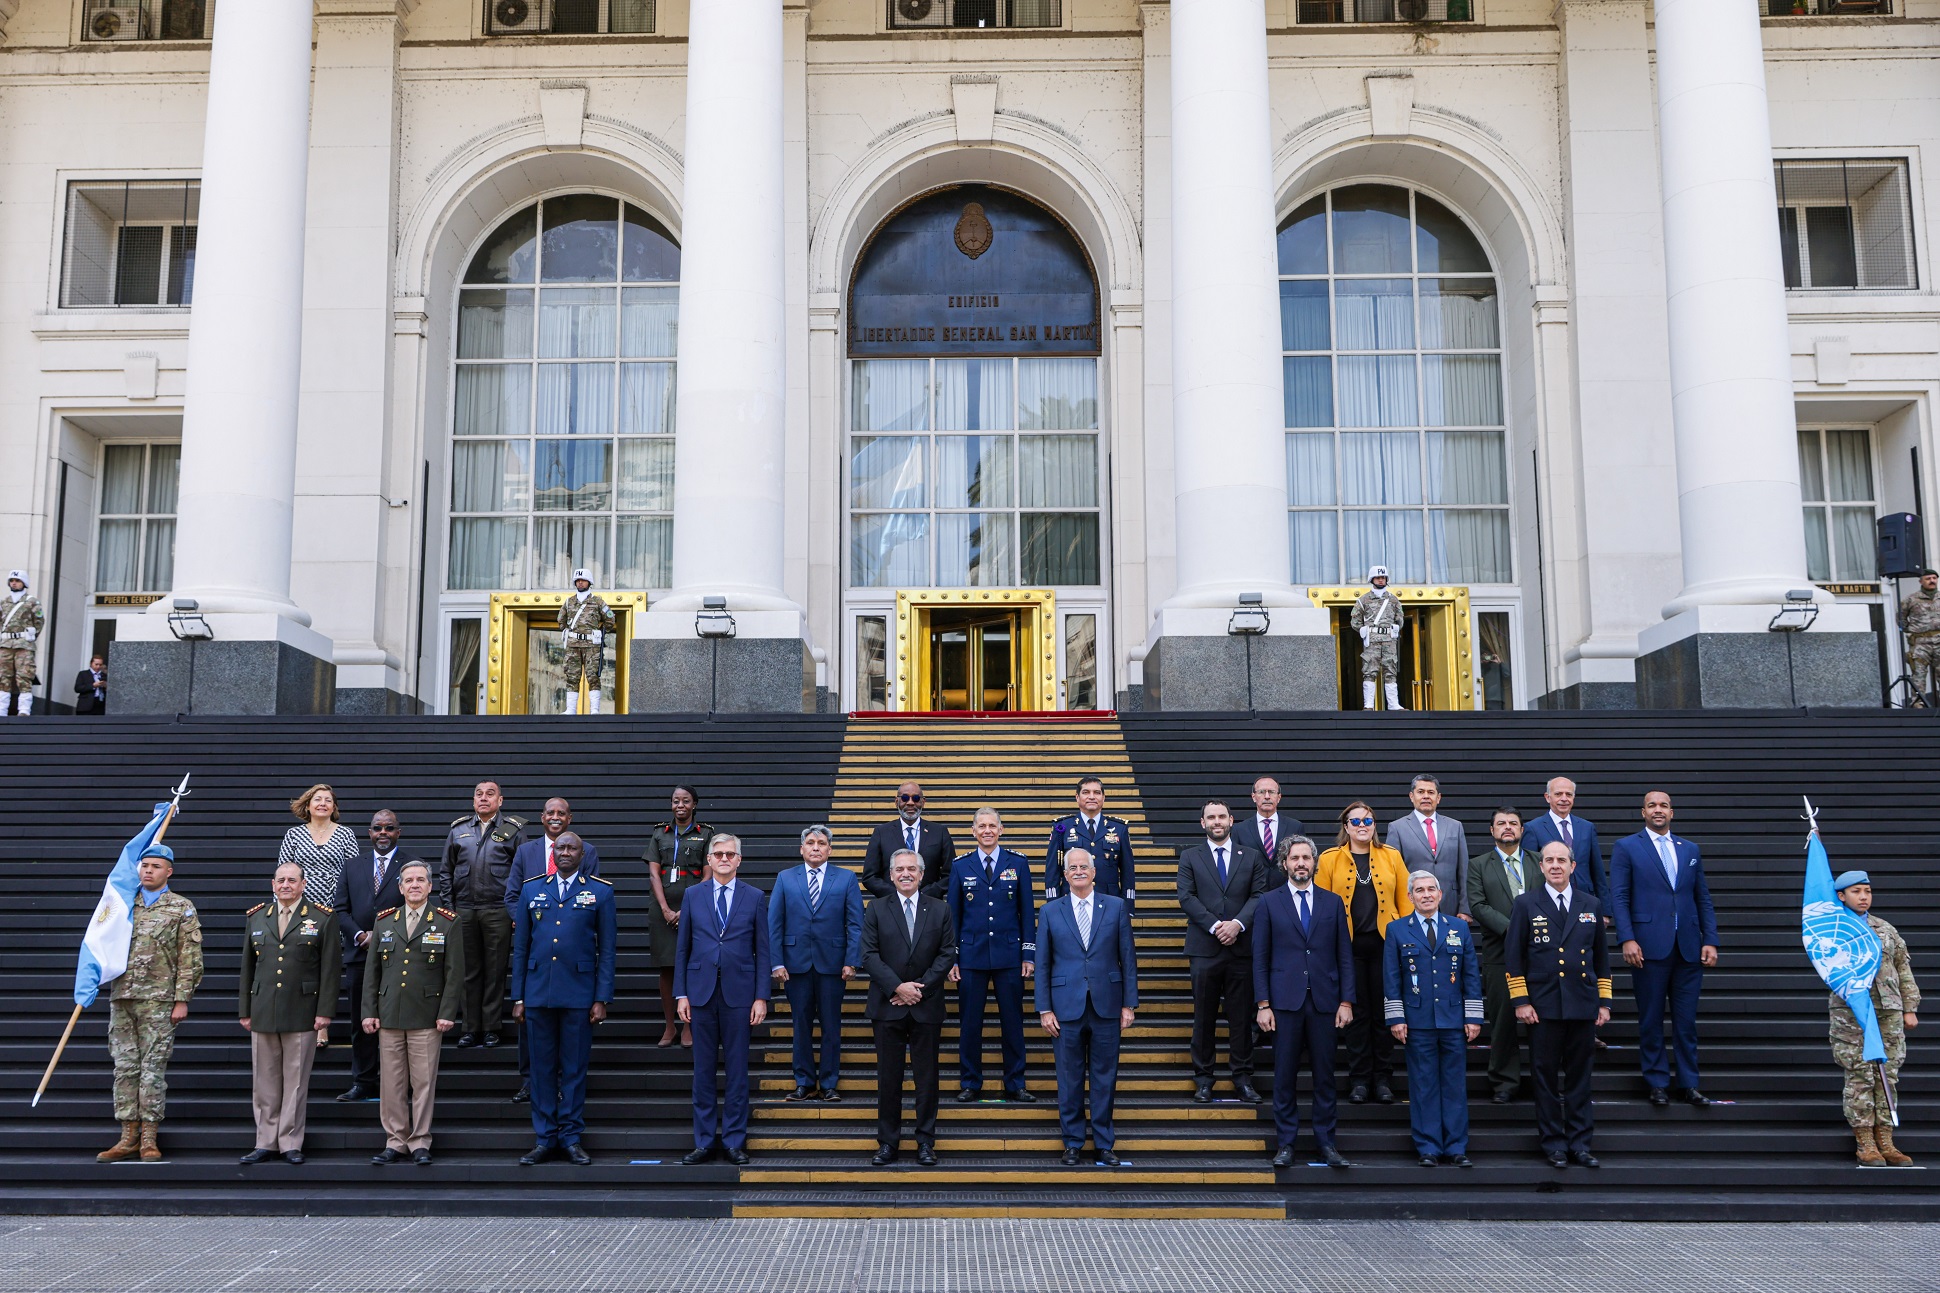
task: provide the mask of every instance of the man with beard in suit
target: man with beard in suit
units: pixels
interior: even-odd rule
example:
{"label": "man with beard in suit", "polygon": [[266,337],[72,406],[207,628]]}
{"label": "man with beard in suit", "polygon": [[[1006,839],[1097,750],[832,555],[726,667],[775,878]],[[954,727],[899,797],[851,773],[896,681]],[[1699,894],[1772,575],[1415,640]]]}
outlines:
{"label": "man with beard in suit", "polygon": [[1258,901],[1273,883],[1265,855],[1237,843],[1231,835],[1232,818],[1229,806],[1215,799],[1202,806],[1201,824],[1206,838],[1182,851],[1175,890],[1188,920],[1184,946],[1189,960],[1193,1006],[1191,1053],[1195,1080],[1195,1103],[1211,1102],[1216,1056],[1215,1032],[1218,1018],[1226,1019],[1229,1035],[1229,1072],[1236,1095],[1247,1104],[1259,1104],[1262,1098],[1252,1085],[1253,1051],[1251,997],[1252,949],[1249,931]]}

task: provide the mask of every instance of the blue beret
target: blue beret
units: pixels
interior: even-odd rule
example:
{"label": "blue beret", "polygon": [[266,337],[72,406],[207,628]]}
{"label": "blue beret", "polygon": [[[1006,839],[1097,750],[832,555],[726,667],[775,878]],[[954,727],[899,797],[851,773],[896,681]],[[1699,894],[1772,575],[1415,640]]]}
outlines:
{"label": "blue beret", "polygon": [[142,854],[142,858],[155,857],[161,858],[172,864],[174,859],[172,849],[165,845],[159,844],[152,844],[145,848]]}
{"label": "blue beret", "polygon": [[1842,891],[1851,886],[1863,884],[1870,886],[1871,882],[1867,872],[1859,870],[1851,870],[1842,873],[1834,880],[1835,891]]}

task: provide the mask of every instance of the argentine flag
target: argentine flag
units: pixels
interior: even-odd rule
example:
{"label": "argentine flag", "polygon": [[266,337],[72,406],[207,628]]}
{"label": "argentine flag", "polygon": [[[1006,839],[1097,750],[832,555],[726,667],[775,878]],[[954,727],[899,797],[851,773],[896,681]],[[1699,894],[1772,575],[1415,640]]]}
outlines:
{"label": "argentine flag", "polygon": [[1816,829],[1810,836],[1803,896],[1802,929],[1804,948],[1822,980],[1848,1004],[1864,1032],[1863,1060],[1883,1062],[1886,1057],[1870,993],[1883,953],[1880,941],[1866,920],[1837,900],[1828,858]]}
{"label": "argentine flag", "polygon": [[89,924],[80,951],[73,996],[79,1007],[92,1005],[101,986],[120,976],[126,970],[132,935],[132,912],[139,886],[139,860],[168,817],[169,804],[157,804],[154,818],[125,845],[105,884],[103,894]]}

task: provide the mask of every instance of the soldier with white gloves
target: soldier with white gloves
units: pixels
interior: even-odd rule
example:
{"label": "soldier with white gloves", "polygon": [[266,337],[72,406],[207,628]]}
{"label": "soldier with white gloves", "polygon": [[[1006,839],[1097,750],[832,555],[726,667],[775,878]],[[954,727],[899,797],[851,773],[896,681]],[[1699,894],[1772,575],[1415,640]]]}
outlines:
{"label": "soldier with white gloves", "polygon": [[1363,709],[1375,710],[1377,681],[1384,686],[1386,706],[1391,712],[1402,708],[1397,685],[1398,641],[1404,618],[1400,601],[1388,587],[1389,574],[1386,566],[1376,565],[1369,570],[1370,589],[1357,600],[1351,613],[1350,624],[1362,638],[1361,662],[1363,683]]}
{"label": "soldier with white gloves", "polygon": [[[0,690],[13,695],[17,702],[15,712],[22,716],[31,714],[33,698],[32,689],[36,676],[35,659],[37,638],[44,627],[44,614],[38,600],[27,592],[28,580],[25,570],[15,569],[9,571],[6,597],[0,600]],[[0,713],[5,713],[4,702],[0,702]]]}
{"label": "soldier with white gloves", "polygon": [[591,571],[581,568],[572,572],[575,591],[560,608],[557,623],[563,634],[565,650],[564,677],[569,693],[569,712],[579,713],[577,693],[583,674],[587,682],[590,713],[599,713],[605,637],[616,630],[616,618],[603,599],[591,592],[592,584]]}

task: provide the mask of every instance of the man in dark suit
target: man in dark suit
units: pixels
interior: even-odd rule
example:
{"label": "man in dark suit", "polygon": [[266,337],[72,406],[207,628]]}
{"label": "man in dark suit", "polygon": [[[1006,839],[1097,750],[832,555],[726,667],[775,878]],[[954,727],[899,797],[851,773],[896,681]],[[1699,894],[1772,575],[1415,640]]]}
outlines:
{"label": "man in dark suit", "polygon": [[1190,967],[1193,1007],[1191,1051],[1197,1104],[1211,1102],[1216,1058],[1216,1025],[1221,1016],[1227,1021],[1229,1037],[1229,1071],[1235,1094],[1248,1105],[1262,1102],[1252,1083],[1253,1051],[1251,998],[1252,946],[1249,931],[1259,899],[1272,886],[1272,873],[1263,853],[1238,845],[1230,834],[1232,821],[1229,806],[1215,799],[1202,806],[1201,824],[1206,838],[1182,851],[1176,886],[1177,899],[1187,918],[1185,945]]}
{"label": "man in dark suit", "polygon": [[1520,1085],[1522,1071],[1518,1021],[1509,1000],[1504,944],[1515,899],[1540,883],[1539,856],[1524,847],[1520,812],[1512,806],[1497,807],[1490,823],[1495,847],[1470,859],[1471,912],[1483,983],[1490,1044],[1488,1072],[1495,1104],[1509,1104]]}
{"label": "man in dark suit", "polygon": [[1613,849],[1611,871],[1612,913],[1625,962],[1631,967],[1633,992],[1637,1002],[1641,1068],[1653,1106],[1668,1107],[1671,1072],[1664,1048],[1663,1022],[1667,1004],[1671,1015],[1679,1097],[1696,1108],[1714,1103],[1699,1090],[1696,1017],[1704,969],[1717,965],[1718,928],[1698,846],[1669,832],[1673,811],[1669,793],[1656,789],[1644,796],[1643,815],[1647,829],[1618,841]]}
{"label": "man in dark suit", "polygon": [[870,984],[867,1013],[873,1024],[878,1063],[877,1124],[878,1151],[870,1161],[879,1167],[895,1162],[900,1152],[902,1118],[902,1089],[906,1068],[913,1071],[917,1153],[920,1165],[936,1165],[934,1147],[939,1097],[938,1057],[945,1011],[943,986],[957,955],[957,939],[946,902],[918,891],[926,868],[920,855],[904,848],[890,858],[890,876],[896,890],[890,899],[870,903],[862,916],[861,967]]}
{"label": "man in dark suit", "polygon": [[1544,884],[1516,898],[1504,942],[1509,989],[1517,1018],[1529,1027],[1537,1119],[1544,1157],[1559,1170],[1572,1161],[1589,1169],[1601,1166],[1590,1150],[1594,1126],[1591,1102],[1595,1029],[1608,1021],[1613,994],[1601,908],[1595,896],[1571,883],[1575,866],[1567,846],[1555,841],[1542,849],[1541,862]]}
{"label": "man in dark suit", "polygon": [[[398,857],[399,819],[391,809],[374,812],[368,829],[369,847],[341,871],[331,905],[336,915],[341,936],[344,987],[354,1013],[361,1007],[367,963],[367,948],[378,913],[399,907],[404,901],[398,885],[399,869],[408,858]],[[378,1100],[380,1075],[379,1036],[355,1025],[352,1030],[352,1086],[336,1098],[340,1102],[368,1102]]]}
{"label": "man in dark suit", "polygon": [[1310,1065],[1313,1085],[1312,1122],[1319,1147],[1328,1166],[1342,1169],[1349,1165],[1336,1146],[1335,1033],[1353,1020],[1355,980],[1346,908],[1339,896],[1312,883],[1317,865],[1317,847],[1306,836],[1290,836],[1283,846],[1287,885],[1270,890],[1258,901],[1252,933],[1254,993],[1260,1029],[1275,1035],[1274,1107],[1279,1149],[1272,1161],[1276,1170],[1292,1166],[1298,1130],[1297,1081],[1303,1053]]}
{"label": "man in dark suit", "polygon": [[99,715],[105,713],[106,690],[107,684],[104,658],[95,655],[90,661],[89,667],[77,673],[74,688],[76,695],[74,710],[76,715]]}
{"label": "man in dark suit", "polygon": [[1004,1100],[1035,1104],[1036,1098],[1026,1087],[1026,1056],[1023,1026],[1023,982],[1033,975],[1035,958],[1035,908],[1029,860],[1019,853],[1000,847],[1003,824],[996,809],[984,806],[974,813],[972,826],[978,848],[953,862],[947,901],[959,944],[958,964],[950,972],[951,982],[958,982],[960,1104],[979,1100],[983,1079],[982,1034],[986,1001],[993,992],[997,1000],[1004,1067]]}
{"label": "man in dark suit", "polygon": [[1087,775],[1080,780],[1076,793],[1078,812],[1060,818],[1052,824],[1045,861],[1046,901],[1056,898],[1062,891],[1064,852],[1080,847],[1091,855],[1098,890],[1120,898],[1135,909],[1136,863],[1126,821],[1103,814],[1105,795],[1101,778]]}
{"label": "man in dark suit", "polygon": [[1609,886],[1602,867],[1599,838],[1595,824],[1573,813],[1576,785],[1571,779],[1558,776],[1547,782],[1544,795],[1549,810],[1527,824],[1525,832],[1526,847],[1537,855],[1547,843],[1559,841],[1569,846],[1578,863],[1573,881],[1604,901],[1607,917]]}
{"label": "man in dark suit", "polygon": [[[742,859],[739,837],[718,833],[708,844],[709,879],[688,887],[683,897],[676,944],[676,1005],[679,1019],[692,1027],[694,1067],[692,1091],[695,1149],[681,1160],[690,1165],[709,1161],[722,1151],[738,1167],[750,1161],[745,1147],[749,1104],[749,1051],[752,1029],[766,1019],[772,964],[765,894],[736,877]],[[715,1075],[717,1062],[726,1069],[725,1100],[717,1102]]]}
{"label": "man in dark suit", "polygon": [[1438,812],[1441,795],[1438,779],[1422,773],[1412,779],[1409,795],[1414,811],[1390,823],[1383,843],[1401,852],[1408,873],[1427,870],[1436,876],[1443,892],[1443,909],[1471,922],[1467,848],[1463,824]]}
{"label": "man in dark suit", "polygon": [[1035,1002],[1042,1025],[1054,1040],[1064,1166],[1076,1166],[1086,1136],[1086,1106],[1098,1164],[1117,1167],[1113,1116],[1121,1034],[1133,1024],[1138,1000],[1136,959],[1129,906],[1124,900],[1096,890],[1094,860],[1084,849],[1070,849],[1064,853],[1064,896],[1046,904],[1039,915],[1036,946],[1046,970],[1035,979]]}
{"label": "man in dark suit", "polygon": [[1255,811],[1236,821],[1231,834],[1235,842],[1261,855],[1272,871],[1280,843],[1291,836],[1305,833],[1304,823],[1296,817],[1280,813],[1281,789],[1276,779],[1263,776],[1254,781],[1251,796]]}
{"label": "man in dark suit", "polygon": [[875,827],[867,846],[862,873],[862,887],[874,898],[890,897],[896,892],[889,873],[889,860],[897,850],[907,848],[916,851],[924,862],[923,893],[940,898],[945,895],[949,882],[950,866],[957,852],[949,829],[923,816],[925,797],[921,784],[908,780],[897,787],[898,819]]}
{"label": "man in dark suit", "polygon": [[[863,902],[854,872],[828,863],[833,838],[827,827],[816,824],[801,831],[799,848],[804,864],[779,873],[767,906],[773,977],[783,986],[789,1004],[795,1089],[787,1100],[840,1101],[838,1090],[843,1000],[846,985],[860,963]],[[822,1039],[818,1065],[814,1042],[818,1023]]]}
{"label": "man in dark suit", "polygon": [[[573,817],[569,802],[560,796],[546,800],[541,814],[542,834],[541,839],[525,841],[514,853],[507,877],[505,905],[515,925],[518,921],[523,887],[532,878],[557,875],[554,853],[556,842],[570,827]],[[526,1028],[520,1027],[518,1034],[518,1055],[521,1084],[513,1099],[516,1103],[530,1099],[530,1053]],[[599,876],[599,858],[596,846],[581,839],[581,859],[579,870],[588,878]]]}

